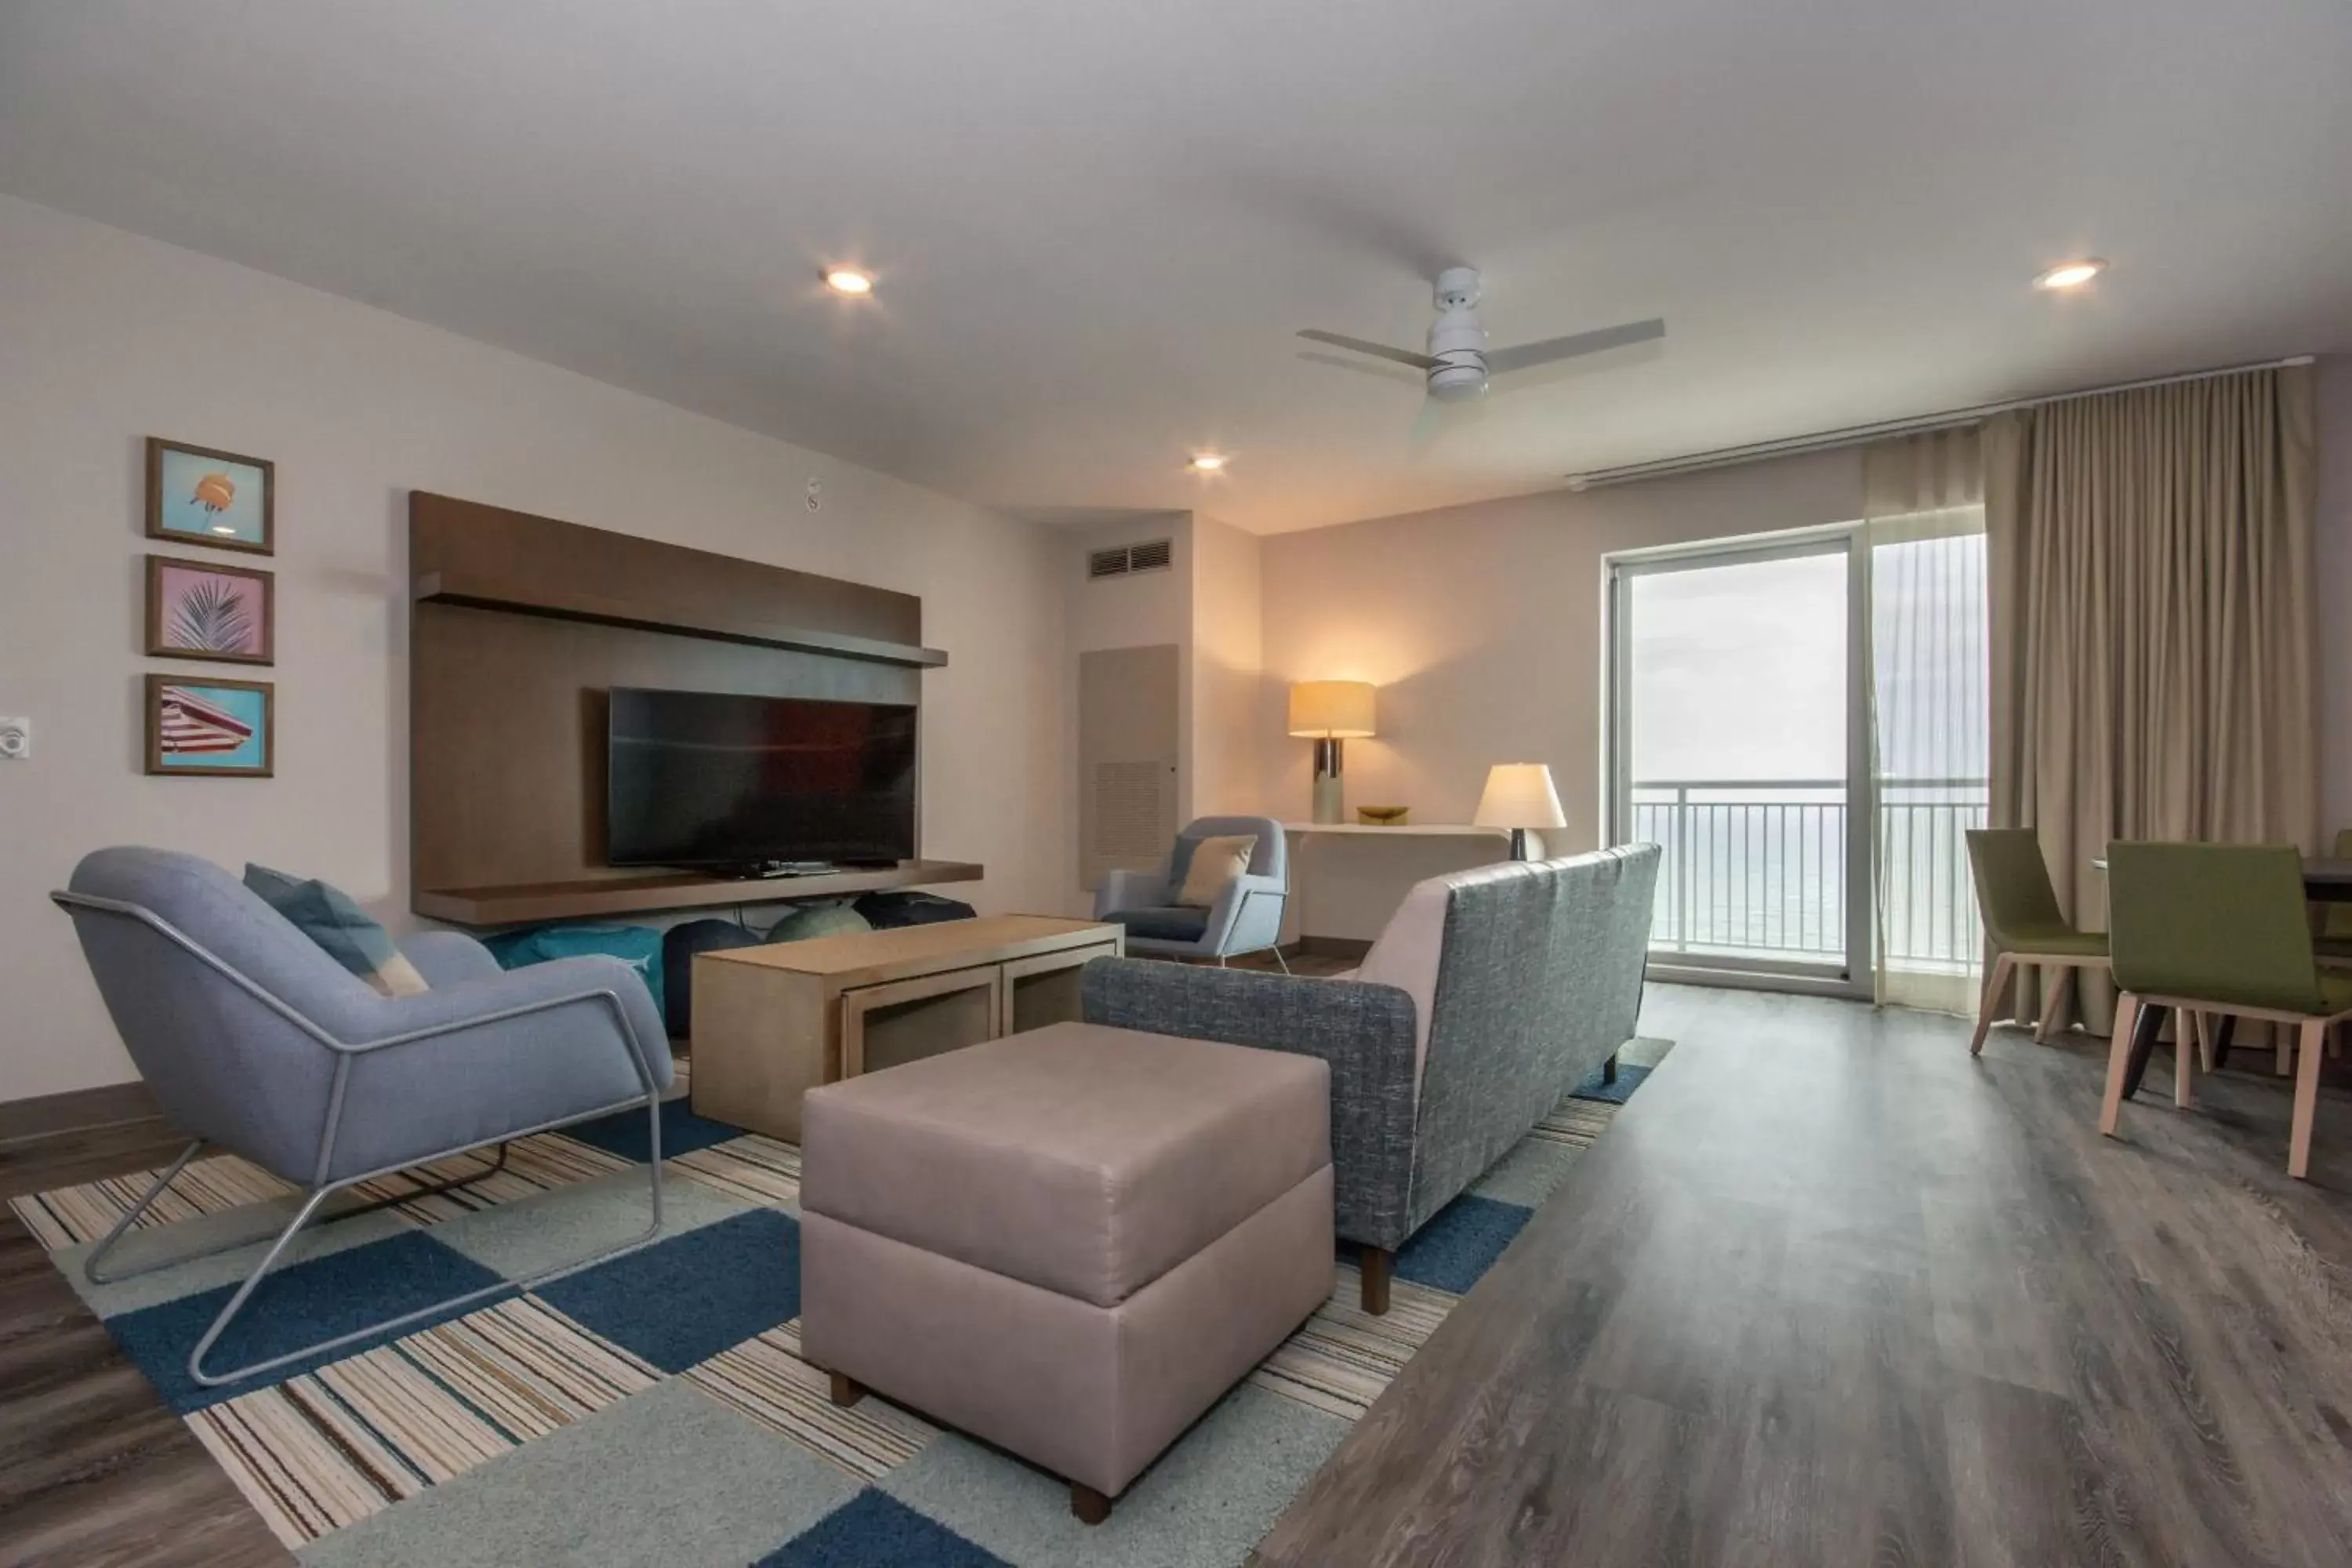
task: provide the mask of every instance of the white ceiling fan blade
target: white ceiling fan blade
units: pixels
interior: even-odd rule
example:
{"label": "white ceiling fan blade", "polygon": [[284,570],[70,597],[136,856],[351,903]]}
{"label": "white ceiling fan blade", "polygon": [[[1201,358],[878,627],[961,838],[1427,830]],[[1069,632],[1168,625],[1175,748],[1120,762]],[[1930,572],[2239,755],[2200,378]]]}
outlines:
{"label": "white ceiling fan blade", "polygon": [[1297,335],[1308,340],[1388,360],[1424,371],[1436,368],[1438,362],[1425,354],[1317,330],[1302,330]]}
{"label": "white ceiling fan blade", "polygon": [[1300,352],[1297,356],[1301,361],[1344,371],[1351,374],[1375,380],[1392,386],[1410,389],[1417,395],[1425,393],[1426,374],[1418,370],[1339,353],[1308,350]]}
{"label": "white ceiling fan blade", "polygon": [[1581,355],[1663,338],[1666,334],[1664,319],[1651,319],[1487,353],[1489,374],[1504,374]]}

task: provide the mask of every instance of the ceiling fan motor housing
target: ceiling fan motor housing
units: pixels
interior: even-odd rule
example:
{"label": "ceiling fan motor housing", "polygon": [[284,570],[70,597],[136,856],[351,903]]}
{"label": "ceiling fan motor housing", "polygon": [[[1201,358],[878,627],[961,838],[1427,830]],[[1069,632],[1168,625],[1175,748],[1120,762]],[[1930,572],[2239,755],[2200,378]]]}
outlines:
{"label": "ceiling fan motor housing", "polygon": [[1478,272],[1474,268],[1445,268],[1435,280],[1434,301],[1440,311],[1429,332],[1427,354],[1440,363],[1426,373],[1429,395],[1444,402],[1464,401],[1480,396],[1487,390],[1486,335],[1475,312],[1482,292]]}

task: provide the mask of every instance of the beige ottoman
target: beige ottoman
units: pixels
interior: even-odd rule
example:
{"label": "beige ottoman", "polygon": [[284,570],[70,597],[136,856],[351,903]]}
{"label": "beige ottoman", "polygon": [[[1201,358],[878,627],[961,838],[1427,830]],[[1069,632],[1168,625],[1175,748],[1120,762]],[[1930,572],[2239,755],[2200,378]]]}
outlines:
{"label": "beige ottoman", "polygon": [[806,1359],[834,1373],[835,1400],[850,1404],[867,1388],[1011,1451],[1073,1482],[1073,1509],[1089,1523],[1175,1438],[1318,1307],[1333,1289],[1333,1199],[1327,1065],[1311,1058],[1066,1022],[811,1090],[803,1106],[802,1332]]}

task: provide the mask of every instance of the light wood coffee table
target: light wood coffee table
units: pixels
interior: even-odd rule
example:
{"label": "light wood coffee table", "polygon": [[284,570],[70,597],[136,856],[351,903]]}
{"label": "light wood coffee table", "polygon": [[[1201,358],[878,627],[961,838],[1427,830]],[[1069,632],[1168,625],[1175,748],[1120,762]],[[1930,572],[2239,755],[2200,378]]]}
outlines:
{"label": "light wood coffee table", "polygon": [[1092,958],[1124,954],[1124,928],[1115,923],[1010,914],[699,954],[694,961],[690,1086],[695,1113],[797,1143],[801,1136],[801,1098],[812,1087],[1079,1016],[1078,970]]}

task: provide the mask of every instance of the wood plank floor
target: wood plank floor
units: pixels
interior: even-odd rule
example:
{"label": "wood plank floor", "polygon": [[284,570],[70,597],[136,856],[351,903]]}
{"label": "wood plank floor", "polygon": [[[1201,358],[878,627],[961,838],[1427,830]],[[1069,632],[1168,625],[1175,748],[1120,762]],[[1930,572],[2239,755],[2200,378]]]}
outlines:
{"label": "wood plank floor", "polygon": [[1259,1550],[1261,1564],[1910,1564],[2322,1565],[2352,1562],[2352,1102],[2332,1091],[2323,1103],[2311,1183],[2284,1177],[2288,1089],[2250,1071],[2201,1081],[2199,1110],[2174,1112],[2164,1063],[2125,1112],[2124,1142],[2096,1137],[2104,1041],[2041,1047],[2008,1030],[1975,1062],[1958,1023],[1839,1002],[1654,987],[1642,1028],[1679,1043],[1626,1110],[1296,1502]]}
{"label": "wood plank floor", "polygon": [[[2346,1564],[2352,1552],[2352,1097],[2323,1103],[2312,1184],[2284,1179],[2285,1086],[2249,1069],[2207,1081],[2195,1113],[2171,1111],[2161,1061],[2114,1144],[2095,1136],[2102,1041],[2043,1048],[2008,1030],[1973,1064],[1958,1024],[1844,1004],[1654,987],[1643,1028],[1681,1042],[1599,1145],[1275,1529],[1263,1563],[1923,1564]],[[281,1565],[291,1562],[15,1222],[0,1215],[0,1563]],[[177,1142],[152,1123],[0,1149],[0,1195],[162,1163]]]}
{"label": "wood plank floor", "polygon": [[[225,1568],[284,1568],[294,1562],[178,1417],[171,1413],[14,1215],[0,1211],[0,1563],[124,1568],[200,1563]],[[0,1197],[169,1163],[185,1142],[155,1121],[0,1147]]]}

